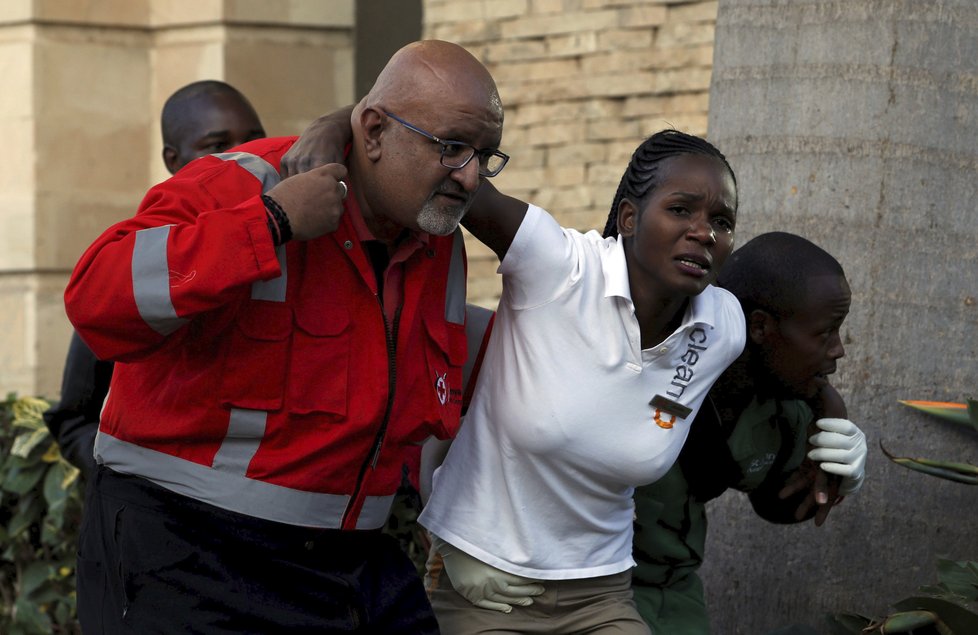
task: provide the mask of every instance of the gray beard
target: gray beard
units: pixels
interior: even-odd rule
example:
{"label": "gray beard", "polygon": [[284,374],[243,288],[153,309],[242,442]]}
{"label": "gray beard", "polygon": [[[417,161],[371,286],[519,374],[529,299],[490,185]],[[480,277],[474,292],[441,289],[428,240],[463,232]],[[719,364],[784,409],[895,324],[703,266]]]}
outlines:
{"label": "gray beard", "polygon": [[461,219],[465,215],[472,201],[471,197],[463,207],[439,207],[429,198],[424,204],[417,218],[417,224],[421,230],[433,235],[444,236],[452,234],[456,229]]}

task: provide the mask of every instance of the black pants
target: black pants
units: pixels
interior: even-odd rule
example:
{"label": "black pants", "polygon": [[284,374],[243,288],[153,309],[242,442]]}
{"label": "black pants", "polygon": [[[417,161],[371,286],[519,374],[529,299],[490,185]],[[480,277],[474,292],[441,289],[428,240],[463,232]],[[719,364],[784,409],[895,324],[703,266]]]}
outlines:
{"label": "black pants", "polygon": [[91,485],[80,539],[78,563],[78,612],[84,635],[128,633],[261,634],[289,633],[438,634],[438,627],[420,580],[394,539],[379,532],[308,529],[262,520],[223,510],[176,494],[140,478],[128,476],[100,467]]}

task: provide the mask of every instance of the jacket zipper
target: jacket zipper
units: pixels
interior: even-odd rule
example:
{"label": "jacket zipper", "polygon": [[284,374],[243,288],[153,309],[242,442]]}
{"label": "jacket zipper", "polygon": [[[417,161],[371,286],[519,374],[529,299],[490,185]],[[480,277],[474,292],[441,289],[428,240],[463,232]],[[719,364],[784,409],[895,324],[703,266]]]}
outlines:
{"label": "jacket zipper", "polygon": [[378,294],[381,311],[384,323],[388,360],[388,397],[384,416],[372,443],[371,448],[361,466],[353,493],[341,523],[341,528],[345,526],[351,510],[358,498],[368,469],[375,469],[386,433],[394,402],[396,383],[396,345],[401,307],[396,308],[392,329],[387,319],[382,300]]}

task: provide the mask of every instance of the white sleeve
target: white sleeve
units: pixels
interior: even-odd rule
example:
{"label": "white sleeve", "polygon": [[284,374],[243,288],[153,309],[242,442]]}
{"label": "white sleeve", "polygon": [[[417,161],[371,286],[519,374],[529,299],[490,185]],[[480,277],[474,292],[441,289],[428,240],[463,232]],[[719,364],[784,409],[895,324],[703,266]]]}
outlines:
{"label": "white sleeve", "polygon": [[541,305],[552,300],[571,284],[574,272],[579,266],[578,244],[574,239],[575,231],[562,228],[550,214],[541,208],[530,204],[521,225],[497,271],[503,275],[503,287],[502,300],[515,309],[523,309]]}

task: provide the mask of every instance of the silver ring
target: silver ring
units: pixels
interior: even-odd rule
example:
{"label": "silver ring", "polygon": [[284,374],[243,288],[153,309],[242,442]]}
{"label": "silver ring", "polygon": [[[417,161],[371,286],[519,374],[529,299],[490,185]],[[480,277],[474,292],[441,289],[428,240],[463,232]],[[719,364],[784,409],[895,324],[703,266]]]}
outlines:
{"label": "silver ring", "polygon": [[342,193],[340,197],[342,201],[343,200],[347,197],[348,192],[348,188],[344,181],[338,181],[338,185],[342,188]]}

